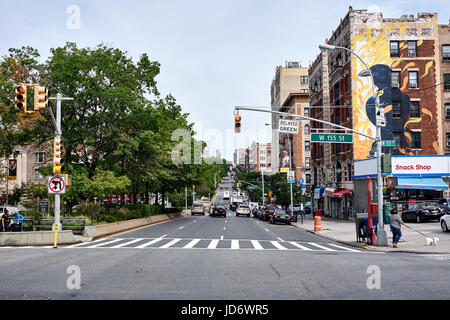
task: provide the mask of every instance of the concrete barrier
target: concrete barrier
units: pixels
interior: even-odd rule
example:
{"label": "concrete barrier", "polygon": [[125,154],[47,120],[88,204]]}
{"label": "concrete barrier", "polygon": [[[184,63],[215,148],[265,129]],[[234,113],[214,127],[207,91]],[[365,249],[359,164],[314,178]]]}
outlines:
{"label": "concrete barrier", "polygon": [[90,237],[96,239],[117,233],[118,233],[149,225],[178,218],[187,214],[181,211],[181,213],[167,214],[157,215],[139,219],[134,219],[130,220],[111,223],[97,225],[95,226],[86,226],[82,237]]}
{"label": "concrete barrier", "polygon": [[[54,245],[54,231],[31,231],[29,232],[0,232],[0,246],[22,246],[45,245]],[[72,230],[64,230],[58,232],[57,244],[71,244],[77,242],[73,234]]]}

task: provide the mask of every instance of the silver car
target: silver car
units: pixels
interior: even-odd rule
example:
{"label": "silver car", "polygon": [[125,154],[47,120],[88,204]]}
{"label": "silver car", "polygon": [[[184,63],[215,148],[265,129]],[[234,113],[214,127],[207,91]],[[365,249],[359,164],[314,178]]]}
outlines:
{"label": "silver car", "polygon": [[247,217],[250,217],[250,207],[247,205],[239,205],[236,210],[236,216],[243,215],[247,215]]}

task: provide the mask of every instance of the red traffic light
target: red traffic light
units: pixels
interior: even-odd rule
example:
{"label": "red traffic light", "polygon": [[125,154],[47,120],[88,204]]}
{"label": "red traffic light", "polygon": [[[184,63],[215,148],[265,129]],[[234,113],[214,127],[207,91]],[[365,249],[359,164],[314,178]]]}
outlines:
{"label": "red traffic light", "polygon": [[18,86],[17,89],[18,92],[22,94],[25,93],[25,87],[21,86]]}

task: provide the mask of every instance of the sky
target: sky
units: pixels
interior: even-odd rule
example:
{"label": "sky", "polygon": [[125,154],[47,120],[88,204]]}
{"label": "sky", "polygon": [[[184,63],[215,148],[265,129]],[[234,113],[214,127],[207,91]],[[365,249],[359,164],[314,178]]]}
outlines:
{"label": "sky", "polygon": [[0,10],[3,14],[0,20],[0,55],[8,55],[8,49],[29,46],[37,48],[44,62],[50,53],[50,49],[62,46],[67,42],[76,42],[79,47],[94,47],[101,43],[126,51],[135,60],[144,53],[161,64],[161,71],[156,80],[162,97],[171,93],[185,112],[189,114],[188,120],[195,125],[196,137],[207,142],[213,156],[217,148],[226,160],[233,160],[233,153],[236,148],[247,147],[254,141],[267,144],[271,139],[270,114],[241,110],[242,130],[240,134],[234,134],[234,106],[253,106],[270,108],[270,86],[277,66],[284,65],[286,61],[299,61],[303,67],[308,67],[320,53],[318,46],[331,36],[332,32],[346,15],[349,8],[381,12],[385,18],[397,18],[404,14],[415,15],[420,12],[438,12],[439,24],[448,24],[450,17],[450,1],[405,1],[401,0],[377,1],[317,0],[313,1],[297,0],[85,0],[23,0],[19,2],[10,0],[0,0]]}

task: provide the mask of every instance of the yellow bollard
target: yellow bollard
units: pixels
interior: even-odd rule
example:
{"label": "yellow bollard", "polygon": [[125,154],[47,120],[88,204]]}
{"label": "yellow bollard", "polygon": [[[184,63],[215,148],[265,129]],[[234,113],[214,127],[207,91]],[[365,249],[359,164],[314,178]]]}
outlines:
{"label": "yellow bollard", "polygon": [[52,248],[57,248],[57,235],[58,227],[58,223],[55,223],[55,230],[54,243],[54,247]]}

